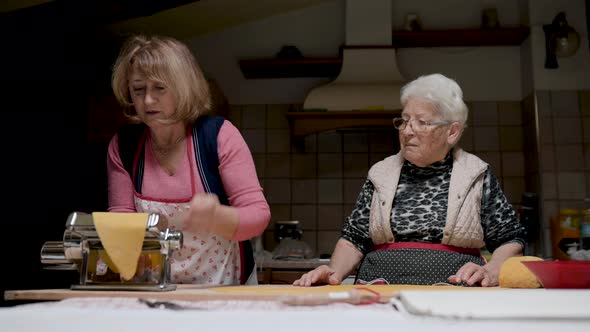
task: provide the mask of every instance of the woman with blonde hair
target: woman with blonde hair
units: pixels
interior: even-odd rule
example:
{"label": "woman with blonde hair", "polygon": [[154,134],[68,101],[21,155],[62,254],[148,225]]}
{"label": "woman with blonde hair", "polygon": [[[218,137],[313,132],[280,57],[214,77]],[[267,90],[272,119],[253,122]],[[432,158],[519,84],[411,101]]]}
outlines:
{"label": "woman with blonde hair", "polygon": [[167,219],[169,229],[183,231],[184,243],[180,251],[172,254],[171,283],[226,284],[257,284],[252,248],[249,239],[262,234],[270,219],[270,210],[259,183],[251,153],[239,130],[230,122],[222,117],[205,115],[211,107],[211,98],[207,82],[196,60],[186,45],[170,37],[137,35],[126,40],[114,65],[112,77],[112,87],[118,102],[126,108],[124,114],[134,123],[123,128],[110,140],[107,159],[108,183],[108,210],[112,212],[149,212],[158,213]]}

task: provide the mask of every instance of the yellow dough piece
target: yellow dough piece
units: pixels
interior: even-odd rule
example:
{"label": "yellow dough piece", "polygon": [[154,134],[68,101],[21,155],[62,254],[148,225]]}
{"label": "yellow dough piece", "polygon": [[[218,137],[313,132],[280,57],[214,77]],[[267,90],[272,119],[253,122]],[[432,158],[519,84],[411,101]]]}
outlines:
{"label": "yellow dough piece", "polygon": [[534,256],[521,256],[517,257],[512,257],[507,259],[500,268],[499,275],[499,286],[505,288],[539,288],[543,287],[536,277],[525,265],[520,262],[525,261],[541,261],[544,259]]}
{"label": "yellow dough piece", "polygon": [[104,248],[113,265],[107,260],[107,263],[113,271],[119,271],[121,277],[126,280],[130,280],[135,275],[138,261],[142,249],[148,215],[147,213],[125,213],[103,212],[92,213],[96,230]]}

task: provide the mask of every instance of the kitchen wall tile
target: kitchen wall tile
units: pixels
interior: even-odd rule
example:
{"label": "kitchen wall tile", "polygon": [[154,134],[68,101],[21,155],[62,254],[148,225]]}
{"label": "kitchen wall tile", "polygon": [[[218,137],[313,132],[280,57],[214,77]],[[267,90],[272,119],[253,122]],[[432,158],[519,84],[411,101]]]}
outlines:
{"label": "kitchen wall tile", "polygon": [[265,179],[265,189],[267,200],[269,204],[291,204],[291,184],[289,179]]}
{"label": "kitchen wall tile", "polygon": [[289,125],[287,117],[287,113],[290,109],[290,105],[286,104],[280,104],[276,105],[267,105],[266,120],[266,128],[275,129],[288,129]]}
{"label": "kitchen wall tile", "polygon": [[468,109],[467,127],[473,127],[473,103],[467,101],[465,102]]}
{"label": "kitchen wall tile", "polygon": [[228,120],[234,124],[237,128],[241,128],[241,123],[242,123],[241,119],[242,115],[242,106],[240,105],[230,105],[228,115]]}
{"label": "kitchen wall tile", "polygon": [[501,178],[502,176],[502,167],[501,156],[500,152],[477,152],[476,155],[489,164],[493,173],[494,173],[496,177]]}
{"label": "kitchen wall tile", "polygon": [[291,178],[315,178],[317,170],[316,159],[317,154],[313,153],[307,153],[303,154],[292,154],[291,159]]}
{"label": "kitchen wall tile", "polygon": [[541,118],[548,118],[552,117],[551,106],[551,100],[549,91],[545,91],[537,90],[539,91],[536,91],[537,111],[539,114],[540,119]]}
{"label": "kitchen wall tile", "polygon": [[586,195],[586,185],[584,179],[584,172],[557,172],[557,185],[558,195],[560,200],[583,200]]}
{"label": "kitchen wall tile", "polygon": [[539,122],[540,131],[539,134],[541,143],[546,144],[551,144],[554,142],[553,125],[553,119],[551,118],[541,118]]}
{"label": "kitchen wall tile", "polygon": [[542,172],[542,177],[543,195],[545,199],[558,199],[557,190],[556,174],[552,172],[544,172],[543,174]]}
{"label": "kitchen wall tile", "polygon": [[317,216],[318,216],[317,211],[317,205],[305,204],[307,205],[293,205],[291,210],[292,212],[292,220],[299,220],[301,229],[305,231],[308,230],[312,230],[314,231],[318,229]]}
{"label": "kitchen wall tile", "polygon": [[517,176],[524,177],[525,174],[524,169],[524,152],[502,152],[501,156],[502,158],[502,176],[506,177],[507,176]]}
{"label": "kitchen wall tile", "polygon": [[578,117],[576,118],[554,118],[554,122],[553,126],[555,143],[559,145],[560,144],[582,143],[583,139],[581,119]]}
{"label": "kitchen wall tile", "polygon": [[272,153],[289,153],[291,149],[290,142],[290,131],[287,129],[268,129],[266,133],[267,152]]}
{"label": "kitchen wall tile", "polygon": [[344,219],[342,213],[342,206],[339,204],[325,204],[318,207],[318,230],[341,230]]}
{"label": "kitchen wall tile", "polygon": [[289,178],[290,174],[291,157],[289,153],[270,153],[266,155],[266,161],[265,159],[266,171],[265,176],[268,178]]}
{"label": "kitchen wall tile", "polygon": [[477,127],[473,129],[474,135],[474,151],[478,152],[483,151],[498,151],[500,146],[499,143],[499,135],[497,127]]}
{"label": "kitchen wall tile", "polygon": [[500,136],[500,150],[505,151],[522,151],[524,145],[523,140],[524,136],[522,127],[512,126],[504,126],[499,128],[500,133],[499,138]]}
{"label": "kitchen wall tile", "polygon": [[318,254],[332,254],[337,241],[340,238],[341,232],[337,231],[317,231],[317,242]]}
{"label": "kitchen wall tile", "polygon": [[580,112],[579,108],[579,104],[578,95],[577,91],[551,91],[551,106],[553,117],[579,117]]}
{"label": "kitchen wall tile", "polygon": [[343,153],[343,178],[349,178],[366,177],[367,175],[369,166],[368,155],[367,153]]}
{"label": "kitchen wall tile", "polygon": [[499,124],[500,126],[513,125],[518,126],[522,125],[522,118],[523,116],[520,102],[508,101],[503,102],[498,102],[498,112]]}
{"label": "kitchen wall tile", "polygon": [[525,184],[524,177],[502,177],[502,186],[504,193],[508,200],[512,204],[520,204],[522,199],[522,193],[526,191],[525,188]]}
{"label": "kitchen wall tile", "polygon": [[318,179],[318,202],[321,204],[331,203],[333,204],[342,203],[343,181],[340,179]]}
{"label": "kitchen wall tile", "polygon": [[590,90],[582,90],[584,91],[579,91],[579,96],[580,112],[583,117],[590,117]]}
{"label": "kitchen wall tile", "polygon": [[243,137],[252,153],[266,153],[266,137],[264,129],[243,129],[242,132]]}
{"label": "kitchen wall tile", "polygon": [[542,171],[552,171],[556,169],[556,160],[555,156],[554,147],[553,145],[542,145],[541,148],[541,163]]}
{"label": "kitchen wall tile", "polygon": [[584,170],[585,162],[583,148],[583,144],[571,144],[567,145],[555,145],[555,151],[557,170],[562,171],[567,171]]}
{"label": "kitchen wall tile", "polygon": [[497,126],[499,122],[498,117],[498,104],[495,102],[473,102],[472,105],[473,122],[473,126],[477,127],[480,126]]}
{"label": "kitchen wall tile", "polygon": [[319,255],[317,249],[317,231],[303,231],[302,240],[304,242],[309,245],[312,250],[313,250],[313,254],[312,257],[319,257]]}
{"label": "kitchen wall tile", "polygon": [[265,173],[266,168],[266,164],[265,159],[266,159],[266,155],[261,153],[254,153],[252,155],[258,179],[263,178],[266,176],[266,171]]}
{"label": "kitchen wall tile", "polygon": [[267,228],[271,230],[275,228],[275,223],[278,221],[285,221],[292,220],[291,215],[291,203],[287,204],[270,204],[271,216],[271,220]]}
{"label": "kitchen wall tile", "polygon": [[291,203],[310,203],[315,204],[319,201],[317,196],[318,190],[317,186],[318,184],[316,179],[291,179]]}
{"label": "kitchen wall tile", "polygon": [[369,156],[369,168],[375,164],[376,163],[383,160],[388,157],[392,155],[396,154],[400,151],[399,150],[392,153],[371,153]]}
{"label": "kitchen wall tile", "polygon": [[318,134],[318,152],[342,152],[342,136],[338,132],[334,131],[328,131],[326,132],[322,132]]}
{"label": "kitchen wall tile", "polygon": [[303,144],[303,151],[300,152],[312,153],[316,153],[318,151],[317,147],[318,143],[317,134],[312,134],[303,138],[304,143]]}
{"label": "kitchen wall tile", "polygon": [[318,153],[318,178],[342,178],[343,174],[342,167],[342,153]]}
{"label": "kitchen wall tile", "polygon": [[261,129],[265,128],[266,122],[266,105],[243,105],[242,110],[242,128],[247,129]]}
{"label": "kitchen wall tile", "polygon": [[356,178],[354,179],[343,179],[343,185],[344,203],[352,204],[356,203],[358,197],[361,189],[367,178]]}
{"label": "kitchen wall tile", "polygon": [[473,128],[467,126],[464,130],[459,142],[458,145],[466,151],[473,152],[474,149]]}
{"label": "kitchen wall tile", "polygon": [[399,150],[399,142],[398,131],[392,127],[392,129],[388,130],[377,130],[369,132],[369,151],[373,153],[379,152],[392,153],[395,151]]}
{"label": "kitchen wall tile", "polygon": [[590,170],[590,144],[586,144],[585,143],[584,148],[585,167],[586,170]]}
{"label": "kitchen wall tile", "polygon": [[590,117],[585,117],[583,118],[582,119],[582,123],[583,141],[585,143],[590,143]]}
{"label": "kitchen wall tile", "polygon": [[343,152],[368,152],[368,134],[365,132],[346,132],[346,130],[343,134]]}

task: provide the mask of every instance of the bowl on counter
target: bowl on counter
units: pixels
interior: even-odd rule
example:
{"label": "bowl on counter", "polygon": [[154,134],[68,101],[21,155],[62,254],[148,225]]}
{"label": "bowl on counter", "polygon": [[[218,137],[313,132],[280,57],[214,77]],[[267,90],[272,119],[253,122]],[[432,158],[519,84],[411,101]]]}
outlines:
{"label": "bowl on counter", "polygon": [[543,261],[521,261],[537,278],[544,288],[590,288],[590,261],[566,260],[547,260]]}

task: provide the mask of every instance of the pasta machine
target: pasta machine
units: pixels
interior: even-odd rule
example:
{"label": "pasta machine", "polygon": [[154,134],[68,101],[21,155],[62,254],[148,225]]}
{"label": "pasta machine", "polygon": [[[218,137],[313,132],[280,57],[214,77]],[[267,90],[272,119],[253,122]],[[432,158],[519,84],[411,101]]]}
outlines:
{"label": "pasta machine", "polygon": [[168,291],[176,289],[176,286],[170,283],[171,259],[172,253],[181,248],[183,239],[181,231],[162,230],[163,219],[160,215],[153,213],[147,215],[143,242],[135,276],[129,280],[122,278],[113,266],[97,232],[92,214],[73,212],[67,218],[63,241],[49,241],[44,243],[41,250],[41,261],[45,269],[60,270],[78,270],[80,275],[79,284],[75,284],[70,287],[76,290],[130,290],[153,291]]}

